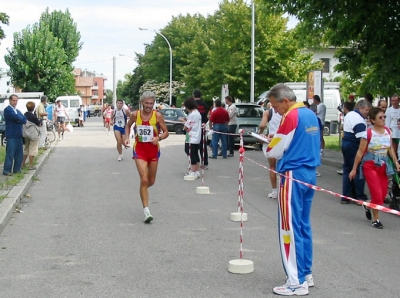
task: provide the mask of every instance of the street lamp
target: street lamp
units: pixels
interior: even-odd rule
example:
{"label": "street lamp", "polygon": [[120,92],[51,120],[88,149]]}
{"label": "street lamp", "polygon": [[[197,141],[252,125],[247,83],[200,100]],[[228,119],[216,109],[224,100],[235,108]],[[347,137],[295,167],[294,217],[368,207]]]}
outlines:
{"label": "street lamp", "polygon": [[[169,105],[172,106],[172,49],[170,43],[166,37],[160,32],[156,30],[152,30],[157,34],[158,34],[164,38],[168,45],[170,53],[170,80],[169,97]],[[149,31],[153,31],[146,28],[143,28],[139,27],[139,30],[144,31],[144,30]]]}

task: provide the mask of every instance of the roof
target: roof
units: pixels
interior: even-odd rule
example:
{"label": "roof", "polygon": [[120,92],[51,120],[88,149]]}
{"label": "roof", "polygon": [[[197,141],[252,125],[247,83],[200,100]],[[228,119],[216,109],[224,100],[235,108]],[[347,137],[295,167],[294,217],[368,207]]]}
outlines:
{"label": "roof", "polygon": [[78,77],[78,78],[75,85],[77,87],[83,87],[90,86],[90,87],[94,85],[94,82],[93,77]]}

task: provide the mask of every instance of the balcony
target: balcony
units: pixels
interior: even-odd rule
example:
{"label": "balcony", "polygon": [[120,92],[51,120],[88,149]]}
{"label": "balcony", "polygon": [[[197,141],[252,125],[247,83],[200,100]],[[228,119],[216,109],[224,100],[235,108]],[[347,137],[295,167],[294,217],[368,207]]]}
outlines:
{"label": "balcony", "polygon": [[91,99],[99,99],[99,96],[97,95],[93,95],[92,94]]}
{"label": "balcony", "polygon": [[93,86],[92,85],[91,90],[98,90],[99,87],[97,86]]}

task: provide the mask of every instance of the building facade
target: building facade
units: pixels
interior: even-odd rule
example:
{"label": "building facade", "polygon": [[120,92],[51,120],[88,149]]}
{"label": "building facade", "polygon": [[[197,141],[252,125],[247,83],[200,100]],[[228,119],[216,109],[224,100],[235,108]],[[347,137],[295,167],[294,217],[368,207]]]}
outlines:
{"label": "building facade", "polygon": [[75,80],[75,87],[82,99],[83,104],[87,105],[91,105],[98,104],[102,105],[105,98],[105,85],[106,77],[102,75],[96,74],[96,72],[85,70],[78,68],[74,68],[73,72]]}

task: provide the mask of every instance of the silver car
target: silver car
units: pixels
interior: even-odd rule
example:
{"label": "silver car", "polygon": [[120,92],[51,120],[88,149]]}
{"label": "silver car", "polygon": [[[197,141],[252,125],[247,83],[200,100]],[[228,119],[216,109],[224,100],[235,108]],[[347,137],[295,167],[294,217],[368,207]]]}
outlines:
{"label": "silver car", "polygon": [[[264,110],[260,106],[256,104],[250,103],[237,103],[235,105],[237,109],[237,129],[236,133],[239,134],[239,129],[243,129],[243,138],[244,144],[253,144],[258,143],[256,139],[249,135],[249,132],[257,132],[263,115]],[[239,143],[240,138],[238,135],[235,139],[235,143]]]}

